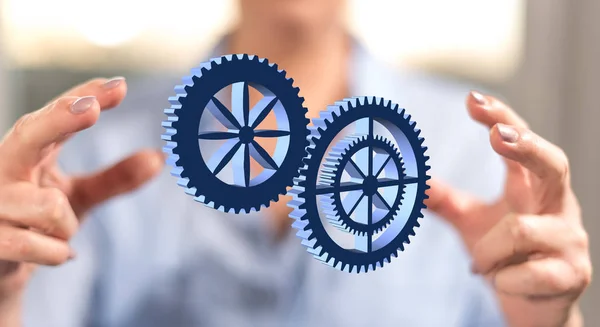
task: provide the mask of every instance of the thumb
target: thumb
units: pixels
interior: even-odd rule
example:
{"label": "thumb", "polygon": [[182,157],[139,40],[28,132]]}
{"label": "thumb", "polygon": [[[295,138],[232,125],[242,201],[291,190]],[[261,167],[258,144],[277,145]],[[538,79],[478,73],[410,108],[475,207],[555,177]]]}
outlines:
{"label": "thumb", "polygon": [[95,206],[113,197],[135,190],[159,173],[164,164],[164,154],[156,150],[145,150],[136,153],[124,159],[111,167],[93,174],[81,177],[74,178],[72,181],[72,187],[70,196],[73,209],[78,217]]}
{"label": "thumb", "polygon": [[428,198],[425,203],[428,209],[445,219],[460,229],[464,224],[469,212],[475,208],[481,206],[483,203],[472,196],[453,188],[437,179],[433,178],[429,182],[430,188],[427,192]]}

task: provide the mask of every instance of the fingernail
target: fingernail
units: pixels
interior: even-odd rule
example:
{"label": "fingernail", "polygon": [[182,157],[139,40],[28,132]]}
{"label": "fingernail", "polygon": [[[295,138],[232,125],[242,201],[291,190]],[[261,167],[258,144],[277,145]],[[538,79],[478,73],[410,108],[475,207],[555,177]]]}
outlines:
{"label": "fingernail", "polygon": [[519,133],[512,127],[507,125],[501,124],[497,124],[497,128],[500,135],[504,142],[511,143],[515,143],[519,138]]}
{"label": "fingernail", "polygon": [[70,253],[68,257],[68,260],[72,260],[76,258],[77,254],[76,253],[73,249],[70,249]]}
{"label": "fingernail", "polygon": [[104,83],[103,86],[104,88],[109,89],[115,88],[119,86],[125,79],[124,77],[118,76],[120,77],[116,77],[112,78]]}
{"label": "fingernail", "polygon": [[487,100],[485,96],[480,93],[476,91],[471,91],[471,95],[476,102],[477,103],[480,105],[485,105],[487,102]]}
{"label": "fingernail", "polygon": [[71,112],[75,114],[80,114],[85,112],[91,108],[96,101],[96,97],[92,96],[85,96],[87,97],[82,97],[73,102],[71,106]]}

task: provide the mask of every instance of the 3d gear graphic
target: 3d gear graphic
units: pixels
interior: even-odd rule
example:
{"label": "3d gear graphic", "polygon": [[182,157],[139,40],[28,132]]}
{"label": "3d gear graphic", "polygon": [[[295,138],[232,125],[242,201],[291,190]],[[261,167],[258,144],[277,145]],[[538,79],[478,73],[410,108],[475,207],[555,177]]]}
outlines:
{"label": "3d gear graphic", "polygon": [[[169,155],[168,163],[174,167],[170,173],[178,178],[178,184],[198,201],[208,206],[225,212],[248,213],[269,206],[271,201],[276,201],[279,195],[284,194],[298,174],[307,144],[308,126],[309,121],[306,117],[307,109],[303,107],[303,98],[299,96],[299,90],[278,66],[254,55],[236,54],[211,59],[192,71],[192,75],[183,78],[184,85],[175,86],[176,96],[168,98],[172,106],[164,111],[168,118],[162,124],[166,131],[162,137],[167,143],[163,150]],[[219,99],[217,93],[231,86],[231,110]],[[211,126],[209,131],[200,121],[205,113],[210,113],[218,123],[218,128]],[[199,143],[204,141],[221,143],[211,155],[205,153]],[[250,108],[250,86],[258,91],[263,96],[254,107]],[[271,113],[275,118],[277,129],[261,129],[261,125]],[[219,175],[226,166],[230,166],[233,176],[232,184]],[[272,155],[262,142],[269,138],[277,140]],[[254,177],[251,173],[251,158],[260,165]]]}
{"label": "3d gear graphic", "polygon": [[[427,164],[426,148],[416,124],[406,112],[396,104],[381,98],[369,97],[355,97],[336,102],[321,113],[319,118],[313,120],[311,139],[300,175],[294,182],[294,186],[289,192],[293,197],[289,204],[293,209],[289,216],[294,219],[293,227],[298,229],[297,236],[302,239],[302,243],[315,258],[337,269],[348,272],[367,272],[390,262],[392,257],[397,257],[399,250],[404,251],[404,243],[410,243],[409,236],[415,236],[414,229],[419,226],[418,219],[423,217],[422,210],[426,208],[425,204],[429,166]],[[354,238],[353,246],[349,247],[338,242],[329,229],[328,224],[341,229]],[[354,124],[356,132],[335,145],[328,153],[329,145]],[[389,139],[374,134],[376,124],[384,127],[393,138]],[[380,190],[392,187],[397,189],[391,196],[379,195]],[[357,202],[364,203],[362,213],[350,212]],[[365,196],[359,202],[357,195],[349,195],[354,191]],[[344,174],[349,175],[349,182],[340,180]],[[381,167],[386,176],[379,176]],[[391,162],[386,162],[388,154]],[[386,209],[380,214],[381,207]],[[343,198],[340,193],[347,193]]]}
{"label": "3d gear graphic", "polygon": [[[331,197],[322,196],[321,201],[323,211],[331,224],[344,231],[350,232],[356,235],[374,234],[380,232],[389,225],[398,211],[404,194],[405,184],[396,182],[404,180],[405,175],[401,155],[392,142],[380,136],[371,138],[366,135],[351,135],[346,137],[332,148],[321,169],[321,183],[334,189]],[[368,217],[367,209],[373,207],[371,223],[358,221],[352,218],[353,213],[360,217]],[[371,161],[367,160],[370,149],[373,153]],[[350,177],[349,181],[343,181],[344,173]],[[348,192],[346,196],[342,200],[342,193]]]}

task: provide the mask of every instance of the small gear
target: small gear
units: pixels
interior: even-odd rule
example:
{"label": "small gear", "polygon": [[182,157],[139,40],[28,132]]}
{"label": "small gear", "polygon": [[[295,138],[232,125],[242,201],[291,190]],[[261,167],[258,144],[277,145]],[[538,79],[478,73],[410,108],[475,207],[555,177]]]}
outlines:
{"label": "small gear", "polygon": [[[323,211],[331,224],[342,230],[358,235],[375,234],[381,231],[389,225],[398,211],[403,197],[405,186],[403,182],[405,175],[401,155],[392,142],[380,136],[371,139],[366,135],[351,135],[346,137],[332,148],[321,169],[321,182],[331,188],[333,193],[330,197],[322,196],[321,201]],[[369,151],[373,153],[372,159],[368,160]],[[344,174],[348,174],[349,180],[344,181]],[[353,214],[360,219],[352,219]],[[372,207],[372,212],[367,212]],[[342,200],[342,194],[346,195]]]}
{"label": "small gear", "polygon": [[[427,164],[426,148],[420,130],[416,128],[416,124],[406,112],[396,104],[377,97],[355,97],[336,102],[321,113],[319,118],[313,120],[309,147],[299,177],[294,180],[294,186],[288,193],[294,197],[288,204],[293,209],[289,216],[295,220],[292,226],[298,230],[296,235],[302,239],[302,243],[315,258],[337,269],[348,272],[367,272],[390,262],[392,257],[397,257],[399,250],[404,251],[404,243],[410,243],[409,236],[415,236],[414,229],[419,226],[418,218],[423,217],[422,210],[426,208],[425,204],[429,166]],[[374,188],[389,184],[396,184],[403,189],[397,192],[393,202],[398,208],[390,206],[393,217],[387,215],[386,220],[379,219],[379,227],[374,219],[361,220],[361,224],[351,225],[340,214],[342,205],[336,202],[337,193],[347,185],[337,181],[343,173],[339,170],[346,170],[354,185],[350,189],[360,189],[370,194],[375,194]],[[352,153],[357,154],[366,145],[367,150],[368,172],[372,172],[372,163],[377,157],[371,150],[380,147],[394,158],[393,168],[387,168],[392,175],[389,181],[367,176],[371,180],[366,183],[358,183],[357,172],[349,173],[347,167]],[[341,246],[326,227],[331,222],[354,236],[354,248]],[[331,143],[351,125],[356,125],[355,134],[337,144],[327,153]],[[389,141],[375,134],[375,123],[383,126],[392,137]],[[373,219],[373,205],[367,205],[365,211]]]}
{"label": "small gear", "polygon": [[[163,149],[169,155],[168,163],[173,166],[172,175],[178,177],[178,184],[198,201],[210,207],[226,212],[247,213],[267,207],[290,187],[300,168],[307,144],[308,126],[309,121],[306,117],[307,109],[303,107],[303,98],[299,96],[299,90],[278,66],[254,55],[236,54],[211,59],[192,71],[192,75],[183,78],[184,85],[175,86],[176,96],[169,98],[172,107],[164,110],[168,119],[161,124],[167,131],[161,136],[167,143]],[[211,113],[221,127],[207,131],[201,121],[204,113]],[[222,142],[211,156],[203,152],[200,145],[201,141]],[[222,102],[217,93],[231,86],[231,110]],[[256,89],[263,97],[254,107],[250,108],[250,87]],[[275,118],[277,129],[261,129],[261,124],[272,113]],[[225,167],[231,167],[234,183],[230,183],[220,175]],[[268,152],[262,142],[267,138],[276,139],[273,153]],[[260,165],[252,178],[251,172],[251,158]]]}

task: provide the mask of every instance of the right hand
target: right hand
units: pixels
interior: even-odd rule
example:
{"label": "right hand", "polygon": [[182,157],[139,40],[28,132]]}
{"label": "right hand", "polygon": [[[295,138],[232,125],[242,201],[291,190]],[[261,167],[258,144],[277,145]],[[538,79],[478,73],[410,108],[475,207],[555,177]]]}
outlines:
{"label": "right hand", "polygon": [[59,169],[56,160],[62,143],[72,135],[95,124],[101,111],[117,106],[125,96],[127,85],[121,77],[110,80],[96,79],[75,87],[41,109],[21,117],[0,142],[0,303],[20,294],[36,264],[47,265],[60,265],[75,256],[68,242],[78,229],[80,220],[88,210],[108,199],[137,188],[159,172],[163,164],[163,154],[156,150],[141,151],[104,170],[85,176],[66,176]]}

